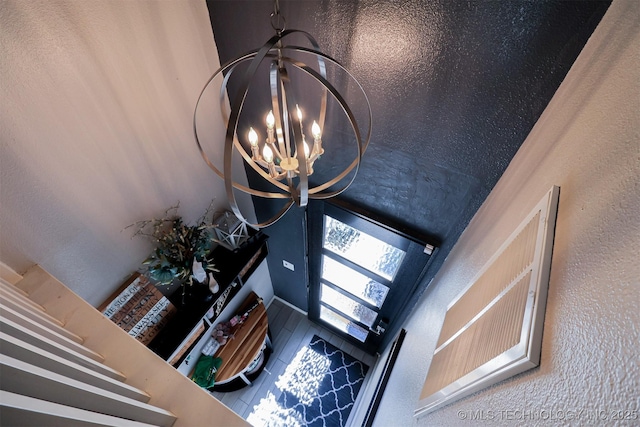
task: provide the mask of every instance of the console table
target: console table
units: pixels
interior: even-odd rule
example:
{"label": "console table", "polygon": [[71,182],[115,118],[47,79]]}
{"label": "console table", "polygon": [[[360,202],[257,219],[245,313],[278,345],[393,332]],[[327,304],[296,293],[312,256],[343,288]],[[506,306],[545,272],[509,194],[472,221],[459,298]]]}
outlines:
{"label": "console table", "polygon": [[[180,289],[168,298],[177,307],[177,312],[171,320],[148,345],[150,349],[176,367],[191,356],[191,352],[197,347],[201,339],[208,339],[207,331],[211,329],[216,322],[223,308],[229,303],[259,265],[266,257],[268,252],[267,245],[268,237],[261,232],[254,232],[248,240],[238,249],[232,251],[220,246],[214,249],[212,255],[215,265],[220,271],[214,274],[220,288],[219,292],[213,296],[206,286],[200,285],[193,286],[189,289],[189,293],[184,301]],[[198,359],[195,353],[190,359]]]}

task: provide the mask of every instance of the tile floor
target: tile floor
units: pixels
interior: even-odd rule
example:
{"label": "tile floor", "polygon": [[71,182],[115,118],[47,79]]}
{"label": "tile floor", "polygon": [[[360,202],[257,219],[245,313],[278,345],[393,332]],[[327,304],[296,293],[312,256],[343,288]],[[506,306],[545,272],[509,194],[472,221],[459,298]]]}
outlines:
{"label": "tile floor", "polygon": [[[239,415],[246,419],[260,402],[270,391],[277,398],[280,392],[275,385],[278,377],[284,373],[286,367],[293,359],[299,350],[308,344],[314,334],[319,336],[352,356],[368,365],[371,369],[376,361],[375,357],[365,353],[323,327],[309,321],[305,315],[275,298],[267,310],[270,329],[272,336],[273,352],[265,368],[253,385],[237,391],[224,393],[218,392],[212,392],[214,396]],[[369,373],[365,379],[365,386],[368,379]]]}

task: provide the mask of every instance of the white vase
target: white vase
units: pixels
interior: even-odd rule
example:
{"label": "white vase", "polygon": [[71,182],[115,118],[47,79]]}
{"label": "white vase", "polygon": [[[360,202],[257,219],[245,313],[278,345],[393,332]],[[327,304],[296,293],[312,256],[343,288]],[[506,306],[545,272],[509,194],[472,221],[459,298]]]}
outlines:
{"label": "white vase", "polygon": [[203,267],[201,262],[198,262],[194,257],[192,265],[192,275],[194,279],[198,282],[203,283],[206,279],[206,272]]}
{"label": "white vase", "polygon": [[208,274],[209,282],[209,289],[212,294],[216,294],[219,290],[219,286],[217,282],[211,273]]}

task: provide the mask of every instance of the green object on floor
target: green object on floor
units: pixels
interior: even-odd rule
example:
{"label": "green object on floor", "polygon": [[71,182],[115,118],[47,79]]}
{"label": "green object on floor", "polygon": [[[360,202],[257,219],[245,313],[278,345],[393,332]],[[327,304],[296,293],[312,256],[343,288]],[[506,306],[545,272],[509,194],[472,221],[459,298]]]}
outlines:
{"label": "green object on floor", "polygon": [[198,360],[193,374],[191,378],[195,383],[204,388],[211,388],[215,383],[215,375],[222,363],[222,359],[211,356],[201,355]]}

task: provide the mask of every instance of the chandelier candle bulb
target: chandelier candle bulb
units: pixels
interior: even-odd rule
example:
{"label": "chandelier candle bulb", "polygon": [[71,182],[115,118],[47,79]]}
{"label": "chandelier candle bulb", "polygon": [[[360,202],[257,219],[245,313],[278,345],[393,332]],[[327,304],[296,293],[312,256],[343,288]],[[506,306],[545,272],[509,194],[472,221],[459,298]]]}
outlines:
{"label": "chandelier candle bulb", "polygon": [[309,176],[313,175],[313,170],[312,166],[315,159],[311,158],[310,156],[311,152],[309,146],[303,138],[303,147],[306,160],[307,174]]}
{"label": "chandelier candle bulb", "polygon": [[312,134],[314,138],[314,152],[318,155],[324,154],[324,150],[322,149],[321,132],[320,126],[319,126],[315,120],[314,121],[312,125]]}
{"label": "chandelier candle bulb", "polygon": [[266,121],[267,127],[269,130],[273,130],[275,122],[275,118],[274,117],[272,109],[267,115],[266,117]]}
{"label": "chandelier candle bulb", "polygon": [[271,112],[270,110],[266,117],[267,133],[267,143],[272,144],[275,142],[274,134],[274,130],[275,120],[272,110]]}
{"label": "chandelier candle bulb", "polygon": [[267,145],[265,145],[263,149],[263,159],[269,164],[273,164],[273,152],[271,148]]}
{"label": "chandelier candle bulb", "polygon": [[267,168],[269,173],[271,177],[277,177],[278,175],[275,165],[273,162],[273,150],[267,145],[265,145],[263,149],[263,160],[268,163],[267,164]]}
{"label": "chandelier candle bulb", "polygon": [[251,126],[250,129],[248,133],[248,138],[251,145],[252,146],[257,146],[258,144],[258,136],[254,129]]}
{"label": "chandelier candle bulb", "polygon": [[306,158],[309,159],[310,153],[310,149],[308,144],[307,144],[305,140],[303,143],[304,153]]}
{"label": "chandelier candle bulb", "polygon": [[252,154],[252,159],[255,160],[259,160],[260,158],[259,148],[258,143],[258,136],[254,129],[251,126],[250,129],[248,133],[248,139],[251,146]]}

